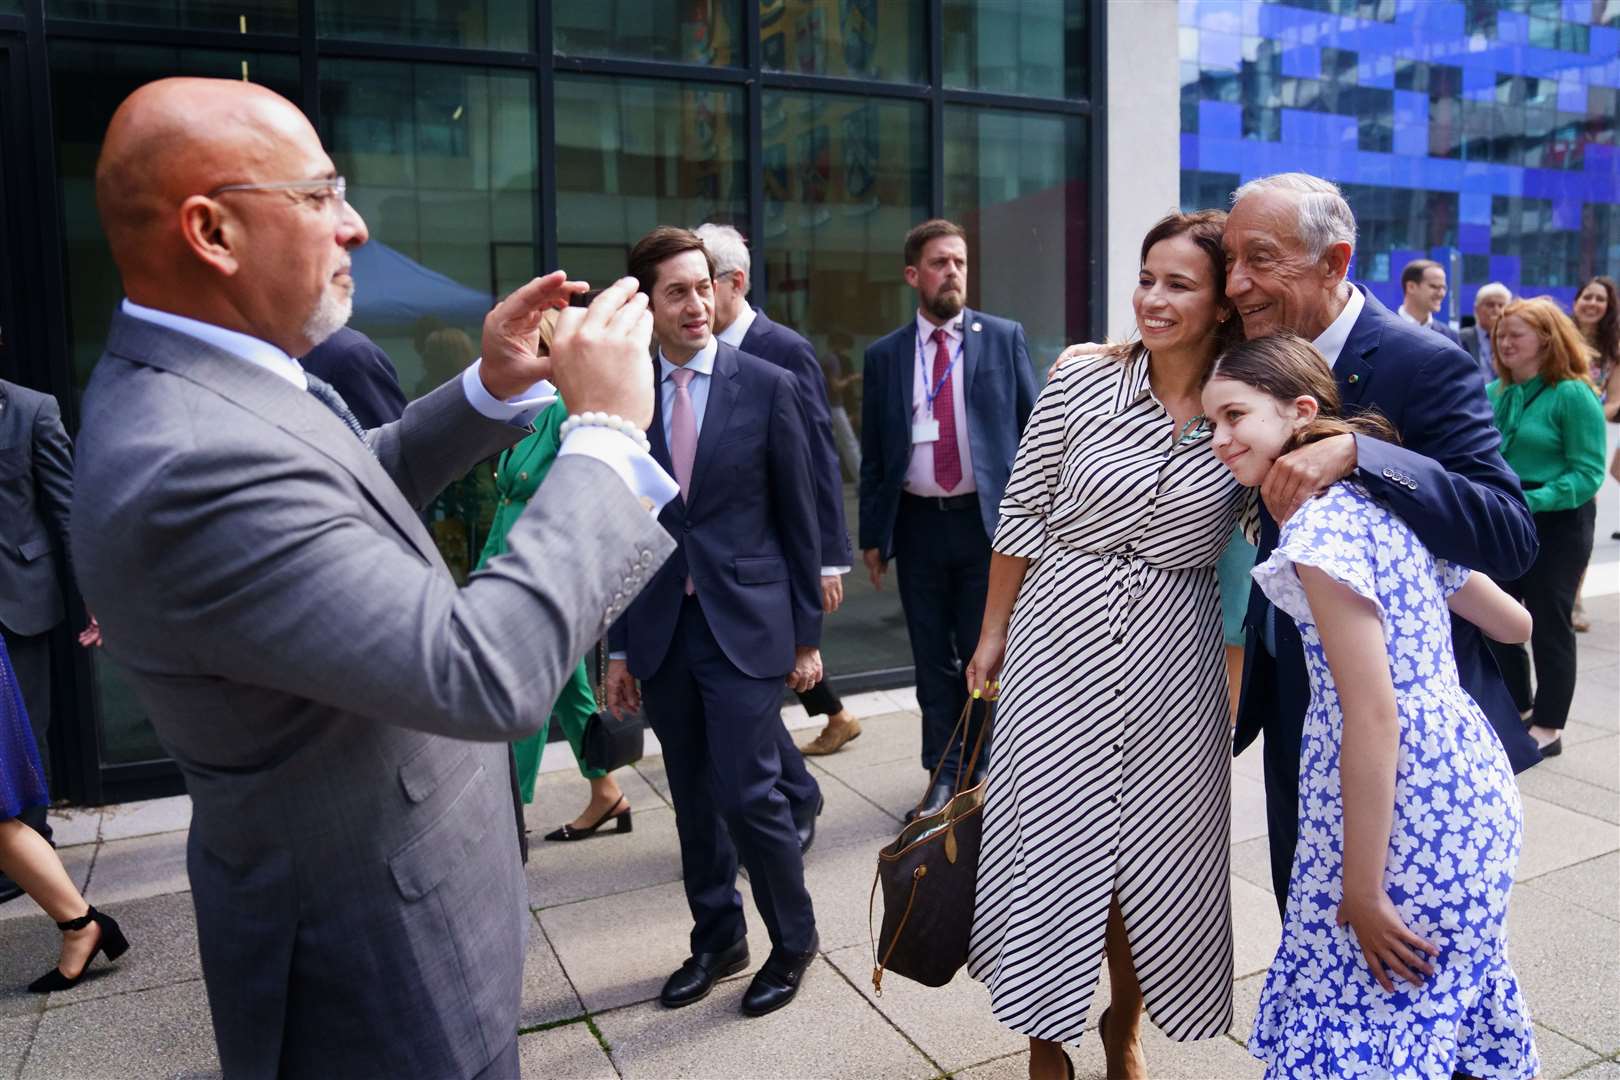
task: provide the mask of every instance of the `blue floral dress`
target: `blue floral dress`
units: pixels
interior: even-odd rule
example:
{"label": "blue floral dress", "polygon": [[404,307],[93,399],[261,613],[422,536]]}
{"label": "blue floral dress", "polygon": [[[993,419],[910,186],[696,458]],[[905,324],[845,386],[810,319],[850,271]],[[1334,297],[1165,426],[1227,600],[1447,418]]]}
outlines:
{"label": "blue floral dress", "polygon": [[[1257,583],[1300,626],[1311,687],[1301,750],[1299,834],[1279,950],[1269,970],[1248,1048],[1267,1064],[1266,1077],[1451,1078],[1454,1071],[1485,1080],[1520,1080],[1538,1072],[1529,1014],[1505,953],[1507,900],[1521,844],[1522,807],[1508,761],[1484,713],[1458,683],[1446,597],[1464,584],[1471,571],[1436,560],[1402,520],[1351,483],[1338,483],[1299,509],[1283,527],[1275,554],[1252,572]],[[1434,974],[1417,987],[1396,979],[1394,992],[1383,991],[1369,972],[1350,927],[1335,925],[1342,892],[1343,820],[1339,763],[1344,714],[1295,565],[1315,566],[1376,604],[1384,625],[1400,727],[1393,824],[1383,885],[1409,927],[1439,948]]]}

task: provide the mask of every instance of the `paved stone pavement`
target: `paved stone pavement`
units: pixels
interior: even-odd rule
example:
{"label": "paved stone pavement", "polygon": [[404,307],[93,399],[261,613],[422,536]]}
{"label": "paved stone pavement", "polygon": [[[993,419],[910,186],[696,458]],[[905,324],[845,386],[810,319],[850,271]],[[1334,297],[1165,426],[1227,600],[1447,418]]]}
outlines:
{"label": "paved stone pavement", "polygon": [[[817,910],[822,950],[795,1005],[764,1019],[746,1020],[736,1011],[746,975],[728,981],[700,1005],[670,1013],[654,1001],[660,982],[683,958],[688,927],[673,822],[660,757],[648,757],[622,780],[636,813],[633,833],[568,845],[537,843],[528,871],[533,915],[521,1014],[523,1076],[547,1080],[701,1077],[959,1078],[1017,1080],[1027,1075],[1023,1040],[991,1020],[985,990],[964,976],[937,990],[890,976],[881,999],[871,993],[866,903],[876,854],[921,786],[915,697],[904,690],[855,695],[848,702],[864,718],[865,734],[836,757],[811,760],[828,798],[806,873]],[[184,797],[58,814],[62,858],[91,901],[118,915],[134,945],[127,957],[69,992],[39,998],[20,989],[55,959],[57,933],[27,898],[0,906],[0,1079],[107,1080],[218,1075],[183,863],[190,804]],[[1527,834],[1510,919],[1511,955],[1535,1016],[1545,1075],[1620,1078],[1620,670],[1620,599],[1609,593],[1586,601],[1595,625],[1581,640],[1581,678],[1564,754],[1521,776]],[[1280,929],[1269,887],[1259,753],[1253,749],[1233,763],[1232,846],[1237,1018],[1228,1036],[1178,1045],[1148,1029],[1146,1050],[1153,1077],[1250,1078],[1261,1072],[1242,1046]],[[528,817],[537,836],[576,813],[586,789],[555,746]],[[1104,1075],[1098,1042],[1088,1037],[1072,1052],[1081,1077]],[[754,956],[763,959],[769,947],[745,890]],[[793,727],[811,724],[796,707],[783,712]]]}

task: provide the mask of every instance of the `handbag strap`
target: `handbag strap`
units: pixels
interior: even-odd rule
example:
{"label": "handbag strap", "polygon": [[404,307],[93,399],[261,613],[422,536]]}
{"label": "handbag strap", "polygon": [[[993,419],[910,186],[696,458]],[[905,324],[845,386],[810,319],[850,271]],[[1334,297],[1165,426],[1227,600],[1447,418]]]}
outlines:
{"label": "handbag strap", "polygon": [[600,638],[595,645],[594,651],[596,674],[596,683],[594,689],[594,699],[596,711],[601,712],[606,709],[605,688],[605,658],[606,650],[603,642]]}
{"label": "handbag strap", "polygon": [[883,972],[899,941],[913,908],[920,882],[927,872],[927,864],[919,864],[912,872],[913,885],[905,909],[888,946],[880,960],[878,956],[873,923],[875,895],[882,870],[876,872],[869,899],[868,922],[874,965],[872,978],[875,996],[881,997],[881,984]]}
{"label": "handbag strap", "polygon": [[[947,740],[947,747],[956,742],[960,732],[961,752],[958,756],[957,774],[953,786],[953,797],[961,793],[964,774],[970,778],[980,756],[985,738],[991,725],[986,702],[986,715],[974,744],[970,756],[967,744],[967,725],[975,700],[970,697],[965,704],[956,724]],[[944,764],[943,758],[931,773],[929,784],[916,808],[920,809],[927,800],[928,794],[932,789]]]}

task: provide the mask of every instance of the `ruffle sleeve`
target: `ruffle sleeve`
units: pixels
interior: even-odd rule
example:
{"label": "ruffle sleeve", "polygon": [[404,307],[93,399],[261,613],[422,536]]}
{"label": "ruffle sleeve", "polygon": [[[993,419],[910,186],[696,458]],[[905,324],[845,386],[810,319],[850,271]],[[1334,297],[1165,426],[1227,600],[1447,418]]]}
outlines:
{"label": "ruffle sleeve", "polygon": [[1296,567],[1300,565],[1313,566],[1374,604],[1388,637],[1389,629],[1387,610],[1375,587],[1374,542],[1364,509],[1343,484],[1336,484],[1324,493],[1306,502],[1282,527],[1277,548],[1251,572],[1255,581],[1274,605],[1299,623],[1315,623]]}

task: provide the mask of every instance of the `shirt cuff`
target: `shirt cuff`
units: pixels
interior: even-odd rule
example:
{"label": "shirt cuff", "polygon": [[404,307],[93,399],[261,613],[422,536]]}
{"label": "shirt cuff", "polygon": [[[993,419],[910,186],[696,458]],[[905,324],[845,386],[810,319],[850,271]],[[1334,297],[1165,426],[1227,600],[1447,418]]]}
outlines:
{"label": "shirt cuff", "polygon": [[610,651],[607,655],[607,659],[611,661],[614,660],[623,661],[627,660],[627,651]]}
{"label": "shirt cuff", "polygon": [[634,495],[651,503],[652,512],[656,514],[679,493],[679,486],[658,464],[649,453],[642,450],[624,434],[604,426],[586,426],[572,430],[562,442],[557,456],[580,454],[597,459],[614,470]]}
{"label": "shirt cuff", "polygon": [[832,566],[830,567],[821,567],[820,572],[821,577],[838,576],[851,572],[852,566]]}
{"label": "shirt cuff", "polygon": [[466,368],[462,377],[463,390],[469,405],[486,418],[520,427],[531,426],[535,418],[558,399],[558,393],[550,381],[542,380],[531,386],[518,397],[502,401],[494,398],[483,385],[480,374],[481,362],[480,357]]}

